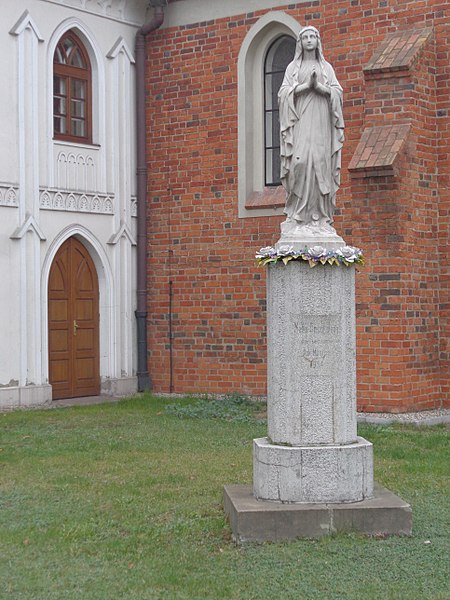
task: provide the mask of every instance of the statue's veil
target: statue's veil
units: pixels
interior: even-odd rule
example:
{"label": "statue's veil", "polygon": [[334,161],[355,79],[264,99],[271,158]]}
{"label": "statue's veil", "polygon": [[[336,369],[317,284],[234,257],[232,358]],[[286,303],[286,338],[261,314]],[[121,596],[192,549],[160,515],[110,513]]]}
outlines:
{"label": "statue's veil", "polygon": [[326,61],[324,57],[320,35],[319,31],[313,26],[304,26],[300,31],[297,38],[297,43],[295,56],[293,62],[295,64],[297,74],[300,69],[303,61],[303,49],[302,45],[301,40],[302,35],[307,31],[313,31],[316,36],[318,41],[318,45],[316,51],[316,58],[319,63],[324,76],[326,81],[328,79],[327,74],[327,70],[325,69]]}

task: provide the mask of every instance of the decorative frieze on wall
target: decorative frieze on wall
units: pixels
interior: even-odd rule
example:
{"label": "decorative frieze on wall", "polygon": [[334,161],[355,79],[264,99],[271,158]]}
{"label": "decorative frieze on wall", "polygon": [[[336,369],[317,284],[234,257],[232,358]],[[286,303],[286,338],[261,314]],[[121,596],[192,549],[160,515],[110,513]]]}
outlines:
{"label": "decorative frieze on wall", "polygon": [[40,188],[40,208],[46,210],[55,210],[73,212],[79,212],[105,214],[114,214],[114,194],[109,194],[93,193],[76,191]]}
{"label": "decorative frieze on wall", "polygon": [[19,191],[18,186],[6,183],[0,183],[0,206],[18,207],[19,203]]}
{"label": "decorative frieze on wall", "polygon": [[53,4],[57,4],[65,6],[69,6],[74,9],[99,15],[108,18],[132,24],[142,24],[145,19],[147,3],[142,0],[42,0]]}
{"label": "decorative frieze on wall", "polygon": [[85,191],[98,189],[98,173],[97,156],[89,154],[60,151],[57,156],[56,161],[56,187],[66,189],[75,189]]}
{"label": "decorative frieze on wall", "polygon": [[[110,215],[114,214],[114,199],[115,197],[113,193],[105,194],[93,192],[89,192],[66,190],[47,188],[40,188],[39,199],[39,203],[40,209],[47,210],[55,210],[73,212],[81,212]],[[0,182],[0,206],[13,207],[19,207],[19,188],[17,184],[13,184]],[[130,213],[132,217],[137,217],[137,200],[134,195],[129,199],[130,207]]]}

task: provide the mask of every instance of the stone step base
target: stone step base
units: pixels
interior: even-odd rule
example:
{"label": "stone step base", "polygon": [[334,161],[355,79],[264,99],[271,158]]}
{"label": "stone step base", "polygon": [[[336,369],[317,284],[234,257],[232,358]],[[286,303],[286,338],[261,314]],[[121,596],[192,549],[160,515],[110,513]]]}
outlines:
{"label": "stone step base", "polygon": [[374,490],[374,497],[359,502],[334,504],[317,503],[301,504],[285,504],[276,502],[257,500],[252,493],[252,485],[228,485],[224,487],[224,505],[225,513],[230,522],[234,538],[237,543],[292,540],[298,538],[315,539],[338,532],[358,532],[373,536],[405,535],[410,536],[412,532],[412,511],[410,505],[384,487],[375,483]]}

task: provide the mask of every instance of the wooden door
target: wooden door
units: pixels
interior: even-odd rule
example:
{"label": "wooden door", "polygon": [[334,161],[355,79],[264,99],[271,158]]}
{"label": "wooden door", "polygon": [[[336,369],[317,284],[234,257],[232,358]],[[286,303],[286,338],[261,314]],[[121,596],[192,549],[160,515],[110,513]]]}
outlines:
{"label": "wooden door", "polygon": [[87,250],[81,242],[72,237],[62,245],[55,257],[50,270],[48,294],[49,346],[49,381],[53,388],[53,399],[98,395],[100,391],[99,358],[99,302],[98,279],[95,266]]}

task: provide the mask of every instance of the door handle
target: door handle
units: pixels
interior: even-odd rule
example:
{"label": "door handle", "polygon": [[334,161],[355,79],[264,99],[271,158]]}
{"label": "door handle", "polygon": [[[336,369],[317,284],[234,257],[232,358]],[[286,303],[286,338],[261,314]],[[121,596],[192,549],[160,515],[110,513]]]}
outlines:
{"label": "door handle", "polygon": [[76,320],[74,320],[73,323],[73,335],[76,336],[77,334],[77,330],[79,327],[79,325],[78,325]]}

